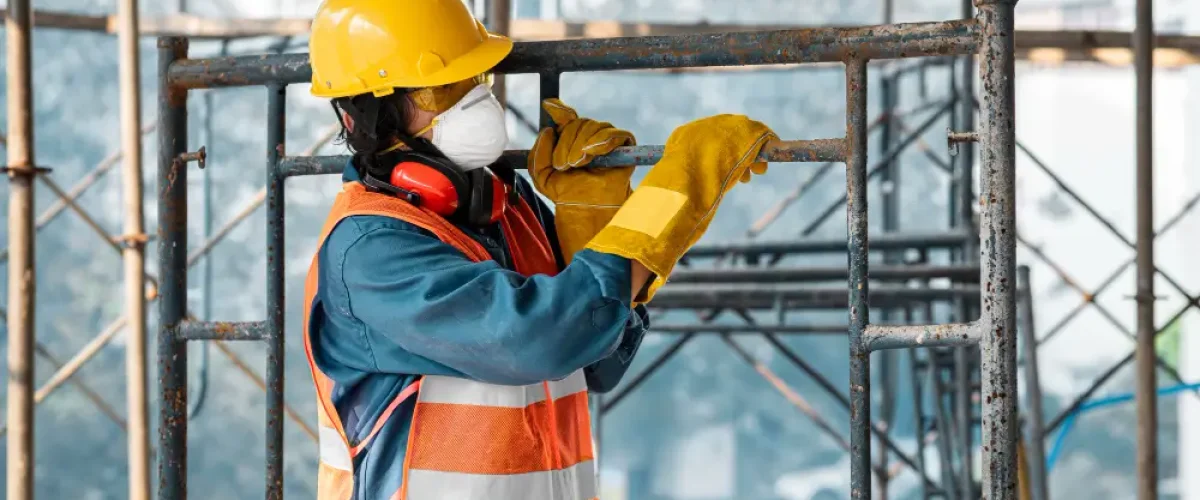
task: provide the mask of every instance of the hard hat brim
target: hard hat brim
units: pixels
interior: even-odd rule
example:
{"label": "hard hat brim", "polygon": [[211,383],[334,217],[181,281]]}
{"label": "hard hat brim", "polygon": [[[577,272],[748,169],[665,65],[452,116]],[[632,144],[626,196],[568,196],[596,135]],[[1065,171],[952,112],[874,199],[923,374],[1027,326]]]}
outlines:
{"label": "hard hat brim", "polygon": [[369,93],[384,88],[423,88],[444,85],[468,79],[490,71],[511,53],[514,44],[510,38],[488,33],[488,37],[473,49],[452,61],[438,72],[429,75],[417,76],[411,75],[401,78],[390,79],[386,83],[375,88],[360,88],[351,90],[323,88],[317,85],[312,85],[310,91],[314,96],[331,99]]}

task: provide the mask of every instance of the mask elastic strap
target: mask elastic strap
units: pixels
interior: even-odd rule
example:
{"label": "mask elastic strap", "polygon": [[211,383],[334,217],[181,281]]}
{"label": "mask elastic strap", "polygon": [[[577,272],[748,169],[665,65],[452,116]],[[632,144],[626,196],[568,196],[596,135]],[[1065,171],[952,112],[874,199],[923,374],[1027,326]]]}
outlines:
{"label": "mask elastic strap", "polygon": [[423,135],[427,132],[433,129],[437,124],[439,120],[436,116],[435,118],[431,120],[430,124],[413,134],[415,137],[419,137]]}

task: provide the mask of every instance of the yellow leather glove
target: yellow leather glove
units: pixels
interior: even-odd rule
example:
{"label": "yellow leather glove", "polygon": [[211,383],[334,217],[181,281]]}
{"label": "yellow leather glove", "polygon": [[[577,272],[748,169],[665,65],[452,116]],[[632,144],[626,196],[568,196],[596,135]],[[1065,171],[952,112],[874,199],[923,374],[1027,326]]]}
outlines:
{"label": "yellow leather glove", "polygon": [[630,180],[634,167],[584,168],[597,156],[608,154],[618,147],[635,145],[635,138],[630,132],[616,128],[608,123],[579,117],[574,110],[557,99],[548,99],[542,104],[557,126],[542,129],[528,157],[527,167],[536,188],[556,205],[555,224],[564,259],[569,263],[575,253],[584,247],[612,218],[631,193]]}
{"label": "yellow leather glove", "polygon": [[737,181],[748,182],[753,174],[765,173],[767,165],[756,160],[764,145],[778,137],[767,126],[743,116],[725,114],[697,120],[677,128],[668,139],[662,160],[654,166],[606,227],[587,244],[587,248],[636,260],[655,274],[655,280],[635,303],[648,302],[658,288],[664,284],[676,263],[701,237],[708,227],[719,203]]}

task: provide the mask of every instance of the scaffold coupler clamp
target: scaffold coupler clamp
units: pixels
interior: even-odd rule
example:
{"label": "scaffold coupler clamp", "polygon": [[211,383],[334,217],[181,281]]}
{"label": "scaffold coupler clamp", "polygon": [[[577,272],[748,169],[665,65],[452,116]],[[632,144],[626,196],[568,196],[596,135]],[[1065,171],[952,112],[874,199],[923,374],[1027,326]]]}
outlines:
{"label": "scaffold coupler clamp", "polygon": [[206,166],[207,155],[205,146],[201,146],[196,152],[186,152],[182,153],[176,157],[175,162],[177,167],[181,167],[192,162],[197,162],[200,169],[204,169]]}
{"label": "scaffold coupler clamp", "polygon": [[8,165],[0,167],[0,173],[13,175],[16,176],[31,176],[45,174],[52,172],[52,168],[26,165]]}
{"label": "scaffold coupler clamp", "polygon": [[958,155],[960,143],[974,143],[979,141],[979,136],[977,132],[956,132],[947,127],[946,131],[947,137],[947,146],[949,154],[953,157]]}

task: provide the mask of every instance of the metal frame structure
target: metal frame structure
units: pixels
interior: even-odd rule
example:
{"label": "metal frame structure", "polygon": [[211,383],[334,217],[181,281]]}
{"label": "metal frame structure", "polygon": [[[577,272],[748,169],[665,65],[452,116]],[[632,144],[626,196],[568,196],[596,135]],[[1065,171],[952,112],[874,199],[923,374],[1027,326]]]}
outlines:
{"label": "metal frame structure", "polygon": [[[655,325],[654,331],[683,334],[650,366],[659,366],[682,347],[685,342],[699,334],[711,333],[720,335],[738,356],[752,364],[760,373],[803,411],[806,404],[801,396],[789,388],[776,376],[750,356],[745,350],[737,345],[732,336],[745,333],[755,333],[761,335],[784,353],[786,357],[812,377],[827,391],[839,397],[848,409],[852,403],[826,379],[802,359],[779,341],[777,335],[819,333],[846,334],[847,325],[818,325],[814,326],[774,325],[766,325],[754,323],[754,319],[745,314],[745,307],[761,307],[767,303],[779,305],[778,297],[787,297],[790,305],[801,307],[814,307],[824,309],[831,307],[845,307],[850,301],[839,297],[845,297],[845,293],[825,288],[780,286],[769,295],[770,302],[763,299],[763,294],[756,295],[744,293],[736,287],[721,287],[723,295],[716,296],[716,300],[708,294],[697,294],[694,289],[690,290],[686,285],[682,287],[670,287],[663,292],[675,295],[675,304],[667,302],[660,304],[666,307],[684,307],[688,309],[705,310],[711,313],[700,319],[713,322],[716,313],[723,309],[735,312],[747,325],[711,324],[702,322],[697,324],[671,324]],[[977,425],[978,421],[969,407],[963,413],[961,404],[969,405],[971,398],[977,396],[980,386],[971,379],[959,375],[977,370],[979,360],[968,356],[960,359],[955,355],[946,353],[944,349],[935,350],[931,349],[927,358],[919,359],[919,351],[910,350],[911,359],[910,366],[931,374],[928,378],[934,382],[924,389],[919,386],[920,382],[914,379],[913,396],[917,398],[915,405],[918,410],[918,422],[938,421],[933,425],[939,438],[943,435],[941,429],[946,429],[948,437],[958,440],[952,445],[945,440],[939,440],[938,452],[942,454],[944,464],[956,465],[958,477],[942,477],[941,487],[928,480],[922,482],[927,497],[935,493],[952,498],[954,494],[971,491],[966,488],[973,488],[969,464],[964,460],[969,460],[971,447],[969,426]],[[97,352],[125,326],[124,318],[120,318],[106,329],[92,342],[71,360],[64,364],[59,362],[42,346],[30,337],[34,352],[60,369],[47,383],[31,397],[35,403],[43,399],[63,383],[68,381],[82,389],[85,395],[94,402],[101,411],[120,426],[125,427],[124,419],[120,416],[89,388],[84,381],[71,377],[87,359]],[[774,269],[769,272],[757,269],[715,270],[684,270],[675,276],[673,282],[677,284],[696,283],[710,283],[714,281],[725,283],[747,282],[760,283],[769,280],[780,281],[792,284],[796,282],[819,281],[848,278],[849,274],[843,267],[839,269],[816,269],[788,270]],[[759,265],[761,259],[767,259],[773,263],[778,261],[780,255],[790,253],[827,252],[835,252],[845,247],[846,242],[842,240],[820,241],[803,240],[798,242],[782,244],[761,243],[751,244],[716,245],[699,248],[689,254],[689,259],[699,259],[707,257],[714,257],[725,259],[735,256],[743,259],[751,266]],[[79,181],[79,183],[68,192],[60,188],[46,174],[45,170],[34,168],[32,174],[27,177],[31,180],[35,177],[42,179],[46,186],[58,195],[62,200],[37,219],[37,224],[30,230],[35,232],[53,219],[65,209],[69,209],[77,213],[107,242],[118,251],[129,250],[128,240],[108,234],[74,201],[88,186],[112,167],[121,156],[117,155],[106,160],[93,172]],[[893,161],[902,149],[914,144],[926,148],[920,142],[919,133],[912,133],[908,139],[898,140],[894,130],[887,129],[900,128],[905,134],[903,121],[895,120],[900,115],[892,111],[896,104],[893,98],[889,106],[889,79],[885,78],[880,83],[880,96],[885,100],[884,115],[869,125],[867,131],[877,127],[881,129],[881,137],[885,144],[891,144],[883,148],[885,159],[867,171],[867,178],[877,177],[886,182],[896,182],[895,178],[889,177],[894,170]],[[879,312],[884,324],[890,323],[886,317],[897,311],[889,306],[904,306],[904,321],[911,322],[914,317],[927,321],[933,315],[925,314],[912,315],[913,304],[918,304],[922,306],[914,308],[918,311],[929,304],[931,299],[942,301],[949,299],[962,298],[952,291],[940,290],[899,291],[898,295],[895,288],[879,287],[872,283],[872,307],[887,306]],[[1062,330],[1079,312],[1090,304],[1098,308],[1106,318],[1127,335],[1131,336],[1134,334],[1121,325],[1099,304],[1095,302],[1096,296],[1108,288],[1115,280],[1118,275],[1134,263],[1134,257],[1118,269],[1094,291],[1089,292],[1078,286],[1062,269],[1049,259],[1035,246],[1026,241],[1017,234],[1018,244],[1024,245],[1034,256],[1045,263],[1067,283],[1080,293],[1083,299],[1077,309],[1060,320],[1038,343],[1045,342]],[[960,264],[936,268],[921,265],[919,260],[914,267],[913,262],[901,263],[886,258],[883,266],[873,266],[871,270],[871,278],[886,283],[892,280],[915,279],[944,275],[957,282],[978,269],[970,264]],[[1040,391],[1036,383],[1031,384],[1030,389],[1031,403],[1027,420],[1030,424],[1030,436],[1047,435],[1052,432],[1066,419],[1073,415],[1075,411],[1085,403],[1103,383],[1110,379],[1121,367],[1133,360],[1133,354],[1103,374],[1094,385],[1082,394],[1074,403],[1070,405],[1039,432],[1037,427],[1043,427],[1041,419],[1035,417],[1041,410],[1034,410],[1035,406],[1032,402],[1041,400]],[[872,237],[870,241],[875,250],[883,250],[888,253],[901,249],[915,249],[921,246],[931,244],[920,241],[931,242],[936,246],[940,240],[945,248],[954,248],[958,245],[976,243],[973,238],[965,237],[966,232],[955,232],[939,235],[902,235],[896,236],[885,234],[878,237]],[[886,418],[890,412],[886,404],[879,407],[884,416],[878,423],[870,423],[870,429],[879,439],[881,448],[893,450],[900,461],[924,474],[923,463],[913,467],[913,462],[923,462],[924,454],[922,450],[927,440],[918,440],[918,451],[914,459],[905,455],[896,448],[887,433],[891,430]],[[192,265],[202,258],[238,223],[247,219],[257,207],[264,203],[267,197],[264,189],[249,205],[222,228],[213,233],[212,238],[187,256],[188,265]],[[1095,216],[1111,231],[1124,241],[1132,249],[1138,250],[1139,257],[1145,253],[1136,248],[1137,244],[1118,232],[1111,223],[1104,221],[1102,217],[1077,195],[1048,168],[1019,143],[1015,146],[1029,156],[1037,166],[1051,176],[1063,191],[1079,203],[1090,213]],[[221,324],[222,331],[211,334],[212,338],[219,338],[260,335],[265,331],[260,324]],[[654,372],[648,370],[632,378],[620,392],[601,402],[598,409],[602,412],[610,409],[626,397],[633,390]],[[22,16],[28,13],[23,14],[22,7],[26,3],[16,0],[9,12],[9,36],[29,36],[19,34],[22,28],[26,30],[31,26],[26,18],[25,26],[21,25]],[[642,163],[652,162],[660,151],[652,147],[638,150],[625,151],[626,157],[616,156],[608,161],[615,164],[627,161],[632,157]],[[878,489],[886,493],[887,479],[896,473],[896,467],[886,467],[886,454],[880,454],[880,462],[870,468],[876,473]],[[222,341],[218,340],[216,344],[224,354],[229,355],[236,366],[253,379],[264,391],[268,387],[265,381],[257,377],[247,364],[235,355]],[[1181,212],[1156,231],[1146,236],[1151,239],[1164,233],[1175,226],[1183,216],[1200,201],[1200,197],[1191,199]],[[950,171],[958,178],[971,179],[969,148],[965,148],[969,153],[960,157],[961,161],[956,168],[943,165],[944,170]],[[670,43],[673,39],[686,38],[677,44],[690,44],[708,37],[714,37],[719,40],[730,35],[726,33],[719,34],[660,37],[646,37],[655,41],[664,40]],[[833,163],[828,163],[807,180],[789,200],[793,201],[808,190],[821,175],[831,170]],[[1189,302],[1185,308],[1176,314],[1175,318],[1179,317],[1191,307],[1199,305],[1198,298],[1189,295],[1173,280],[1159,270],[1155,270],[1151,270],[1164,275],[1169,285],[1185,295]],[[10,138],[8,142],[10,155],[16,154],[12,145],[18,145],[29,136],[18,127],[14,126],[9,129]],[[926,389],[932,390],[937,404],[933,415],[924,415],[922,410],[923,406],[920,399],[926,394]],[[8,171],[12,179],[19,182],[26,177],[19,160],[13,160],[11,156]],[[283,411],[315,439],[315,434],[305,421],[294,411],[284,404]],[[973,197],[967,192],[960,189],[957,196],[966,201],[957,208],[960,212],[962,207],[967,207],[966,213],[958,218],[970,217],[969,205],[973,204]],[[10,210],[9,225],[20,224],[27,219],[32,225],[33,219],[31,212],[28,217],[23,217],[19,211]],[[817,226],[836,211],[840,204],[836,204],[805,230],[805,235],[812,233]],[[10,474],[9,486],[25,490],[17,497],[24,497],[26,493],[31,494],[32,490],[30,483],[22,481],[14,481]],[[806,413],[826,431],[830,432],[828,424],[821,424],[826,420],[810,408]],[[885,209],[883,213],[885,230],[889,230],[888,218],[897,211],[886,209],[889,198],[885,190],[884,195]],[[885,402],[888,398],[887,394],[894,392],[894,388],[889,388],[888,378],[880,378],[881,385],[876,390],[883,389]],[[1030,324],[1021,326],[1022,336],[1032,332],[1032,316],[1027,313],[1021,317]],[[1040,488],[1043,492],[1033,498],[1046,498],[1044,472],[1039,486],[1038,479],[1034,476],[1035,491]],[[322,165],[322,161],[310,161],[303,161],[312,168],[321,169],[333,164],[336,169],[341,167],[334,162]],[[972,114],[977,104],[972,101],[958,99],[960,109],[965,102],[971,109],[965,114],[960,111],[959,115],[960,119],[968,114]],[[30,232],[29,239],[19,238],[20,232],[11,229],[9,235],[16,241],[23,241],[32,244],[34,232]],[[32,454],[21,460],[9,460],[10,467],[31,464],[33,459]],[[772,153],[786,155],[788,151],[781,151],[797,146],[804,147],[805,143],[799,142],[793,144],[783,143],[781,148]],[[1033,353],[1026,345],[1026,369],[1029,370],[1036,366],[1035,358],[1029,355]],[[777,33],[791,34],[812,33],[829,31],[827,28],[818,30],[786,30]],[[1148,52],[1144,38],[1138,56],[1144,63],[1149,61]],[[32,368],[28,362],[23,365],[10,363],[10,367],[19,373]],[[12,348],[9,353],[10,357],[16,356],[21,358],[15,361],[22,362],[26,359],[20,349]],[[826,52],[812,57],[822,61],[838,61],[838,57],[830,57]],[[20,333],[22,329],[13,328],[10,323],[9,332],[19,340],[24,337]],[[885,373],[889,370],[886,365],[892,363],[885,358],[880,361],[879,371]],[[1152,432],[1156,429],[1152,421],[1138,426],[1144,432],[1147,428]],[[1145,38],[1150,31],[1139,23],[1139,36]],[[10,106],[10,113],[22,113],[20,103]],[[818,141],[807,142],[816,151],[825,146]],[[961,122],[954,127],[960,130],[968,130],[973,127]],[[13,295],[10,291],[10,297],[32,296],[32,288],[24,288],[26,295]],[[1163,37],[1153,37],[1153,44],[1164,46]],[[20,99],[19,92],[10,92],[9,97],[10,101]],[[10,421],[31,423],[32,419],[27,416]],[[20,53],[20,44],[9,43],[10,51],[15,50]],[[950,387],[943,381],[944,377],[955,381],[956,387]],[[10,78],[21,73],[10,64]],[[685,69],[678,62],[666,70],[676,70]],[[678,56],[681,57],[699,57],[695,51]],[[9,203],[16,203],[23,199],[19,196],[13,195]],[[147,275],[147,280],[153,287],[156,281],[153,275]],[[28,274],[28,281],[21,286],[32,286],[33,276]],[[973,64],[965,64],[963,70],[967,72],[973,71]],[[20,410],[20,405],[9,405],[9,412]],[[964,84],[971,81],[972,74],[968,73],[963,78]],[[845,447],[850,448],[850,443],[838,436],[838,440],[843,443]],[[958,493],[949,486],[960,481]],[[970,140],[975,137],[969,134],[962,135],[957,137]],[[1139,244],[1146,239],[1144,235],[1139,233],[1137,240]],[[1139,101],[1139,111],[1148,108],[1143,102]],[[1030,468],[1036,471],[1038,461],[1033,460]],[[10,269],[10,286],[14,276],[19,275]],[[1139,191],[1141,200],[1148,202],[1148,197]],[[15,314],[12,318],[28,318],[32,322],[31,316],[22,316]],[[1041,456],[1041,452],[1032,449],[1032,455],[1036,457]],[[156,294],[151,290],[148,300],[156,299]],[[1139,65],[1139,78],[1143,72],[1149,71]],[[268,85],[282,85],[281,81],[268,82]],[[21,259],[14,259],[13,265],[19,267]],[[941,160],[931,155],[930,158],[940,165]],[[593,43],[597,40],[576,41],[576,48],[579,42]],[[19,124],[20,120],[9,119],[10,124]],[[1021,56],[1020,47],[1018,43],[1016,58]],[[315,147],[301,155],[311,155]],[[10,453],[19,448],[9,445]],[[143,131],[148,132],[154,128],[153,124]],[[26,148],[28,157],[32,156],[31,149]],[[21,59],[10,56],[10,61],[18,61]],[[10,391],[10,395],[20,394],[20,391]],[[700,65],[709,68],[715,68],[706,63]],[[966,290],[968,295],[973,291],[977,293],[978,288],[974,290]],[[20,313],[21,307],[10,308]],[[940,58],[930,58],[925,61],[936,61]],[[202,155],[194,154],[190,158],[195,159]],[[1035,442],[1040,444],[1040,440],[1030,439],[1031,443]],[[26,426],[20,428],[13,426],[17,430],[30,428]],[[843,29],[832,29],[838,32],[848,31]],[[803,56],[797,60],[810,61]],[[1027,378],[1031,372],[1036,377],[1036,371],[1027,372]],[[44,20],[45,16],[39,16],[39,22]],[[21,88],[14,84],[9,88]],[[946,410],[946,402],[952,410]],[[1167,371],[1168,375],[1175,376],[1171,371]],[[968,441],[964,442],[961,436],[965,436]],[[623,67],[601,69],[624,69]],[[16,256],[21,252],[13,252],[12,255]],[[16,443],[21,443],[23,438],[19,438]],[[781,60],[780,62],[793,62],[790,60]],[[687,46],[693,50],[696,45]],[[1146,406],[1139,400],[1139,406]],[[972,36],[980,36],[979,31]],[[1146,139],[1139,136],[1140,142]],[[964,313],[963,318],[971,317]],[[639,66],[648,70],[648,66]],[[224,86],[230,82],[221,82]],[[1139,335],[1143,329],[1139,326]],[[717,64],[725,63],[722,59]],[[1139,301],[1139,308],[1144,301]],[[953,453],[960,453],[957,458]],[[965,94],[970,96],[969,89]],[[138,231],[133,231],[128,234],[134,234]],[[976,279],[968,281],[980,282]],[[673,44],[667,44],[668,49]],[[23,112],[28,114],[28,108]],[[1144,171],[1139,167],[1139,173]],[[209,335],[203,332],[201,336]],[[1171,46],[1171,42],[1164,45]],[[189,314],[188,318],[195,318]],[[922,424],[917,428],[924,428]],[[553,71],[550,77],[555,76]],[[4,315],[1,309],[0,316]],[[519,153],[512,156],[518,157]],[[762,227],[756,227],[757,231]],[[26,255],[32,255],[31,251]],[[820,153],[826,155],[830,153]],[[0,257],[2,259],[8,255]]]}
{"label": "metal frame structure", "polygon": [[[869,352],[893,348],[980,345],[982,372],[983,441],[991,444],[984,455],[982,493],[989,498],[1016,497],[1015,240],[1013,93],[1013,0],[981,1],[979,17],[958,21],[850,28],[822,28],[778,31],[520,43],[497,70],[503,73],[536,73],[541,75],[541,96],[556,97],[562,72],[820,62],[845,64],[847,87],[847,130],[843,138],[776,142],[768,147],[761,158],[778,162],[817,161],[845,162],[847,166],[849,293],[831,304],[832,295],[820,291],[782,288],[770,295],[824,307],[847,305],[850,311],[851,389],[847,403],[851,414],[850,448],[853,498],[871,498],[870,379]],[[286,85],[310,81],[306,55],[294,55],[188,60],[186,39],[160,38],[159,218],[160,286],[159,371],[162,403],[160,417],[159,498],[169,499],[186,497],[187,341],[207,339],[267,341],[267,498],[282,498],[283,334],[283,211],[285,179],[292,176],[337,173],[345,162],[343,157],[287,157],[284,142]],[[986,125],[981,133],[964,132],[960,137],[981,143],[984,185],[980,218],[982,253],[978,287],[957,296],[977,293],[984,308],[980,320],[946,325],[883,325],[869,322],[870,299],[876,298],[876,304],[930,297],[906,297],[910,292],[869,287],[866,207],[867,163],[867,60],[936,55],[970,54],[978,51],[981,55]],[[188,160],[199,156],[188,151],[186,140],[187,94],[194,88],[265,85],[268,97],[267,230],[268,311],[266,321],[247,323],[193,321],[186,312],[187,190]],[[695,307],[726,307],[730,301],[754,308],[761,298],[755,292],[731,288],[714,303],[703,303],[709,294],[690,296],[682,286],[661,293]],[[661,147],[647,146],[626,149],[604,159],[601,164],[651,164],[661,156]]]}

